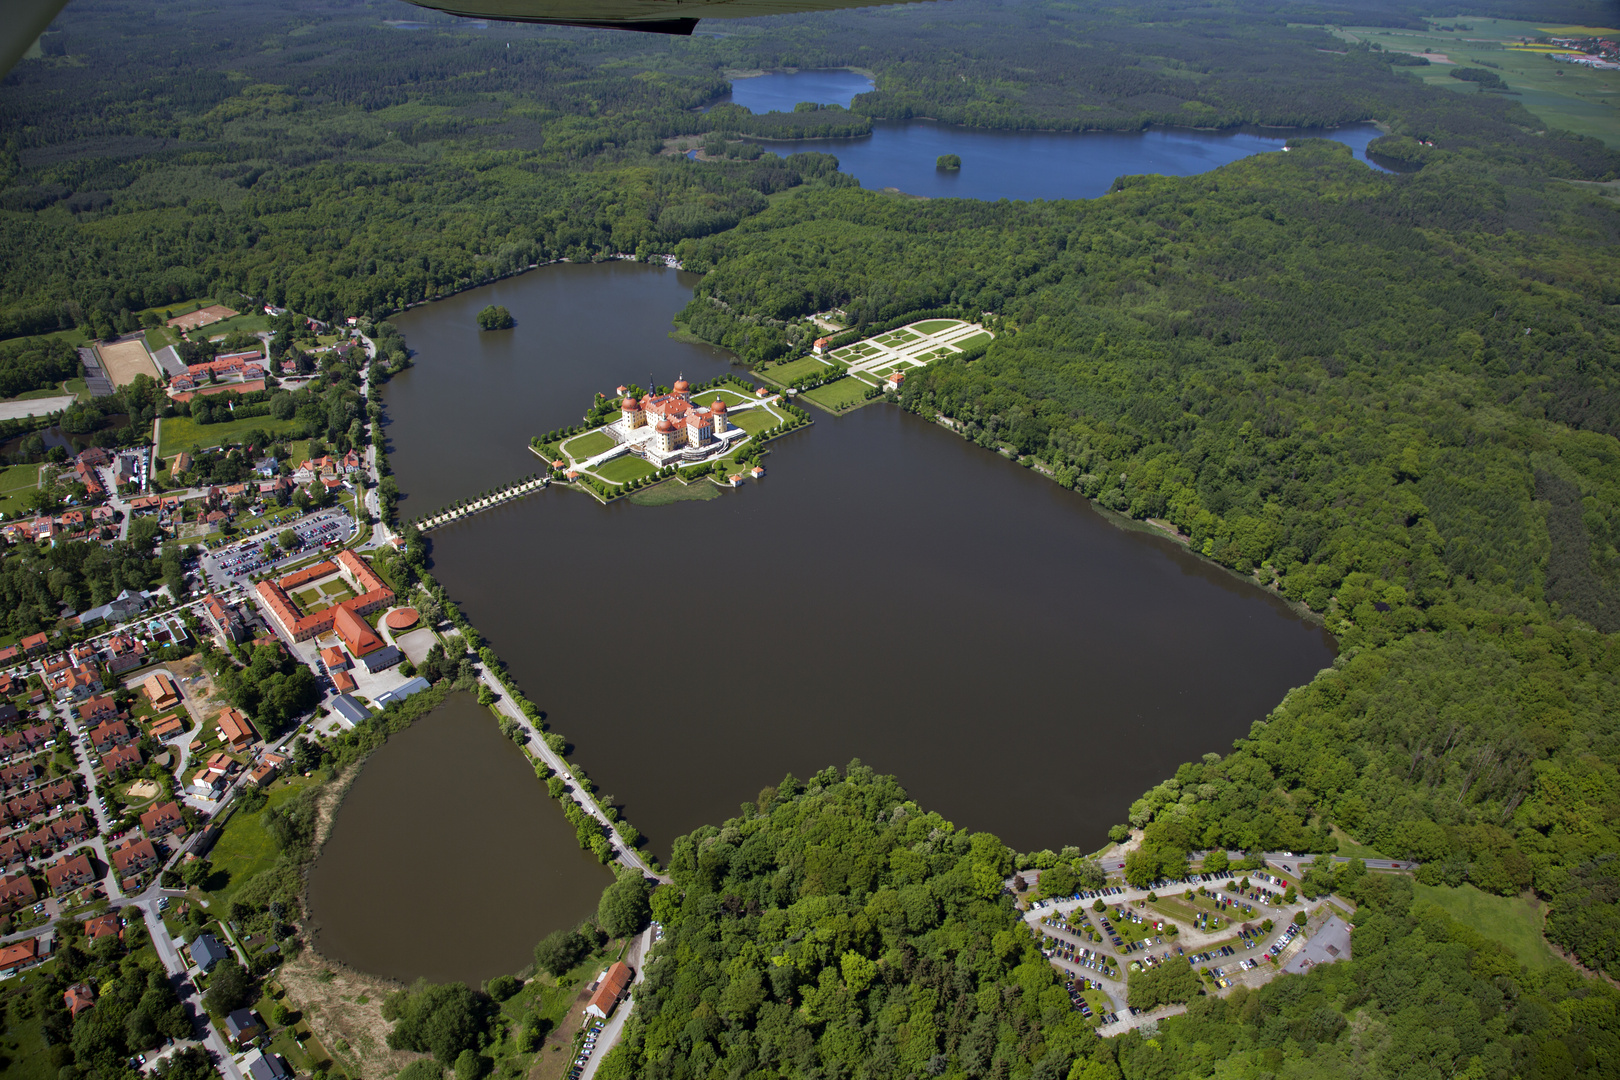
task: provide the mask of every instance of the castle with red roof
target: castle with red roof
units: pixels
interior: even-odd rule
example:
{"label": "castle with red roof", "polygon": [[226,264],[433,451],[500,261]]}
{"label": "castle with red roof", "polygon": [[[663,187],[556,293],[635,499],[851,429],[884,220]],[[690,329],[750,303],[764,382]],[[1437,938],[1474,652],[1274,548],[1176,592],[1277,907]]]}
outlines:
{"label": "castle with red roof", "polygon": [[639,399],[628,395],[621,401],[621,418],[617,425],[619,440],[655,464],[662,466],[676,459],[699,460],[725,448],[734,440],[746,436],[743,431],[730,425],[726,403],[718,397],[708,407],[693,403],[689,383],[682,377],[673,386],[670,393],[662,395],[649,394]]}

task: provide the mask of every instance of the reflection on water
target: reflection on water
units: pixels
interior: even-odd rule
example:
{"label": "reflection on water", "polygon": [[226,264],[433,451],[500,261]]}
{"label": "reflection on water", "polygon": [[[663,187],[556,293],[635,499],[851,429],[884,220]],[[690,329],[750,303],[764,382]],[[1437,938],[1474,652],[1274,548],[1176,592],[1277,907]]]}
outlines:
{"label": "reflection on water", "polygon": [[[433,533],[433,570],[589,769],[659,849],[697,825],[720,821],[790,769],[801,775],[856,757],[899,776],[917,800],[965,826],[995,830],[1021,849],[1099,844],[1135,798],[1187,759],[1222,749],[1333,658],[1332,639],[1275,600],[1156,536],[1117,528],[1069,490],[916,417],[880,402],[841,419],[815,414],[816,424],[771,445],[767,479],[708,502],[639,508],[556,488]],[[551,267],[411,313],[410,341],[444,343],[419,355],[412,400],[439,403],[397,412],[398,381],[387,389],[398,444],[427,443],[429,452],[393,458],[402,489],[464,492],[492,485],[492,464],[456,444],[464,437],[522,451],[527,435],[571,420],[589,392],[643,376],[705,378],[724,370],[724,356],[670,340],[663,331],[691,287],[668,272],[622,263],[613,267]],[[467,354],[462,323],[491,301],[549,318],[512,356]]]}
{"label": "reflection on water", "polygon": [[869,77],[848,70],[829,69],[792,72],[769,72],[753,77],[733,79],[731,92],[720,100],[741,105],[757,115],[770,111],[791,112],[796,104],[803,102],[827,105],[834,104],[848,108],[856,95],[871,91],[875,86]]}

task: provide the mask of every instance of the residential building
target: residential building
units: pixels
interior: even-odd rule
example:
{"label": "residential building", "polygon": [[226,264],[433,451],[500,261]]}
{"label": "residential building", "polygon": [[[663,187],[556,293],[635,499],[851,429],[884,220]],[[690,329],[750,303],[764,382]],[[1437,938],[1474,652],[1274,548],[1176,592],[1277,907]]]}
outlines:
{"label": "residential building", "polygon": [[0,912],[7,912],[37,902],[37,893],[31,877],[26,870],[21,870],[0,879]]}
{"label": "residential building", "polygon": [[266,753],[249,774],[249,780],[256,786],[263,787],[271,782],[288,760],[285,756],[277,753]]}
{"label": "residential building", "polygon": [[31,937],[0,949],[0,975],[12,975],[41,961],[44,957],[39,950],[39,938]]}
{"label": "residential building", "polygon": [[49,646],[49,640],[46,634],[42,633],[30,634],[20,639],[19,645],[26,654],[37,655],[47,650]]}
{"label": "residential building", "polygon": [[87,983],[78,983],[69,987],[63,996],[64,1004],[70,1013],[70,1018],[75,1019],[83,1012],[94,1006],[95,1002],[95,996],[93,991]]}
{"label": "residential building", "polygon": [[339,669],[331,672],[331,678],[334,689],[340,694],[350,694],[357,690],[358,684],[352,675],[346,670]]}
{"label": "residential building", "polygon": [[205,932],[198,935],[189,947],[193,961],[206,974],[219,962],[232,957],[231,951],[210,933]]}
{"label": "residential building", "polygon": [[123,938],[123,926],[119,914],[114,911],[98,915],[84,921],[83,927],[87,940],[94,941],[104,937]]}
{"label": "residential building", "polygon": [[334,672],[348,669],[351,665],[350,659],[341,647],[332,646],[321,649],[319,654],[322,662],[330,672]]}
{"label": "residential building", "polygon": [[139,769],[143,763],[143,758],[139,747],[135,745],[127,745],[113,749],[102,756],[101,767],[105,775],[109,777],[117,776],[125,772]]}
{"label": "residential building", "polygon": [[60,859],[46,869],[47,884],[55,895],[61,895],[96,880],[93,864],[87,854],[80,852]]}
{"label": "residential building", "polygon": [[188,725],[181,720],[179,714],[172,714],[154,723],[151,732],[152,737],[160,742],[170,741],[184,734],[188,729]]}
{"label": "residential building", "polygon": [[57,732],[53,725],[45,724],[36,724],[17,732],[0,735],[0,763],[7,762],[13,758],[30,756],[55,744]]}
{"label": "residential building", "polygon": [[142,830],[149,837],[157,838],[179,829],[183,830],[184,820],[181,812],[176,802],[170,801],[150,808],[139,817]]}
{"label": "residential building", "polygon": [[146,652],[145,644],[140,640],[127,634],[118,634],[104,644],[103,653],[107,670],[112,674],[117,675],[140,666],[145,662]]}
{"label": "residential building", "polygon": [[229,1013],[225,1019],[225,1028],[231,1041],[240,1044],[250,1041],[265,1031],[264,1026],[255,1013],[250,1009],[242,1008]]}
{"label": "residential building", "polygon": [[53,673],[47,674],[45,680],[48,687],[59,702],[78,701],[104,689],[99,671],[94,664],[84,664],[76,667],[68,667]]}
{"label": "residential building", "polygon": [[618,961],[608,970],[586,1007],[586,1014],[605,1019],[610,1015],[630,985],[632,971],[624,962]]}
{"label": "residential building", "polygon": [[232,707],[228,707],[219,714],[217,729],[224,743],[235,751],[243,751],[258,741],[258,734],[244,714]]}
{"label": "residential building", "polygon": [[124,745],[135,739],[136,735],[128,723],[122,720],[111,720],[102,723],[88,733],[88,738],[97,751],[104,754],[115,747]]}
{"label": "residential building", "polygon": [[114,699],[109,696],[97,695],[89,698],[77,707],[76,713],[80,723],[94,723],[104,721],[116,717],[119,711]]}
{"label": "residential building", "polygon": [[180,691],[169,676],[162,672],[157,672],[148,677],[143,684],[143,688],[156,711],[163,711],[178,706],[181,701]]}
{"label": "residential building", "polygon": [[273,1052],[267,1053],[255,1050],[252,1057],[243,1059],[250,1080],[294,1080],[294,1074],[281,1057]]}
{"label": "residential building", "polygon": [[120,848],[109,850],[109,858],[120,877],[127,877],[156,868],[159,862],[158,853],[152,841],[144,838],[129,843]]}

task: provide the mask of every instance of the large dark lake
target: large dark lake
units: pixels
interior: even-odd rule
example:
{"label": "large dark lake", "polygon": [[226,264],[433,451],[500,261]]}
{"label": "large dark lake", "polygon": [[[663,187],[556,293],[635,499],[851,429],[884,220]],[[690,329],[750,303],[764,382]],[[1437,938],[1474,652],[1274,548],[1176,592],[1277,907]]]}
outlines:
{"label": "large dark lake", "polygon": [[[1333,657],[1332,639],[1275,600],[1152,534],[1122,527],[1045,478],[881,402],[841,419],[816,413],[816,424],[772,445],[767,478],[709,502],[604,507],[580,493],[556,488],[433,534],[433,569],[592,774],[663,853],[674,835],[723,818],[789,770],[804,774],[855,758],[897,775],[920,803],[969,828],[994,830],[1019,849],[1100,844],[1136,796],[1190,758],[1222,749]],[[535,469],[528,436],[577,419],[591,394],[634,379],[706,378],[728,369],[724,354],[668,339],[669,317],[689,299],[692,279],[671,271],[621,263],[550,267],[398,317],[418,364],[386,387],[394,465],[409,515]],[[489,302],[507,304],[519,321],[515,331],[481,335],[472,316]]]}
{"label": "large dark lake", "polygon": [[[1217,131],[1157,127],[1141,132],[998,132],[913,120],[877,123],[870,137],[766,143],[775,152],[820,151],[838,156],[841,168],[870,189],[894,188],[919,196],[1027,200],[1095,197],[1106,193],[1118,176],[1154,173],[1177,176],[1198,174],[1256,153],[1280,151],[1288,139],[1324,137],[1349,145],[1358,160],[1384,172],[1367,157],[1366,145],[1381,133],[1370,123],[1334,129],[1252,129]],[[849,105],[855,96],[874,88],[868,77],[849,70],[773,72],[755,77],[734,79],[728,99],[757,113],[792,110],[796,102]],[[963,160],[960,171],[942,171],[935,166],[938,156],[955,153]]]}

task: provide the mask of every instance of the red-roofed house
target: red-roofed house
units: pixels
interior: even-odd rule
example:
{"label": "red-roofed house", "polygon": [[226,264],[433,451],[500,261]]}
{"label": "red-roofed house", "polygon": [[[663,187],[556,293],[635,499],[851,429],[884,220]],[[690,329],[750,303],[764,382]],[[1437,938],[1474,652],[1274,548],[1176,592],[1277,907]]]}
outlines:
{"label": "red-roofed house", "polygon": [[121,877],[127,877],[156,867],[159,861],[156,849],[151,840],[142,839],[131,842],[120,848],[109,850],[109,857]]}
{"label": "red-roofed house", "polygon": [[130,742],[136,737],[134,732],[124,720],[110,720],[99,725],[88,733],[88,738],[97,751],[104,754],[115,747],[124,745]]}
{"label": "red-roofed house", "polygon": [[86,938],[92,941],[105,937],[123,937],[123,928],[118,912],[109,912],[87,919],[83,925]]}
{"label": "red-roofed house", "polygon": [[32,905],[37,900],[37,893],[29,873],[25,870],[21,870],[0,880],[0,911],[9,911],[25,905]]}
{"label": "red-roofed house", "polygon": [[177,803],[170,801],[153,807],[140,815],[140,824],[143,831],[150,837],[159,837],[183,826],[183,817]]}
{"label": "red-roofed house", "polygon": [[610,1015],[630,984],[632,973],[630,968],[620,960],[608,970],[586,1007],[586,1013],[604,1019]]}
{"label": "red-roofed house", "polygon": [[231,707],[227,707],[218,718],[218,730],[222,739],[232,750],[241,751],[258,741],[258,734],[243,713]]}
{"label": "red-roofed house", "polygon": [[79,983],[70,986],[63,996],[64,1004],[70,1013],[70,1018],[76,1019],[83,1012],[94,1006],[95,1002],[95,995],[87,983]]}
{"label": "red-roofed house", "polygon": [[99,722],[116,716],[118,712],[117,704],[111,696],[98,695],[90,698],[77,707],[77,715],[81,723]]}
{"label": "red-roofed house", "polygon": [[138,745],[126,745],[114,749],[104,754],[100,763],[106,776],[112,777],[132,769],[139,769],[144,761]]}
{"label": "red-roofed house", "polygon": [[143,688],[156,711],[163,711],[179,705],[181,700],[180,692],[168,675],[162,672],[156,672],[147,678],[143,684]]}
{"label": "red-roofed house", "polygon": [[61,858],[46,869],[46,878],[52,893],[59,895],[89,883],[95,880],[94,868],[87,854],[82,852]]}
{"label": "red-roofed house", "polygon": [[42,958],[38,950],[38,937],[31,937],[0,949],[0,974],[12,974],[39,962]]}

